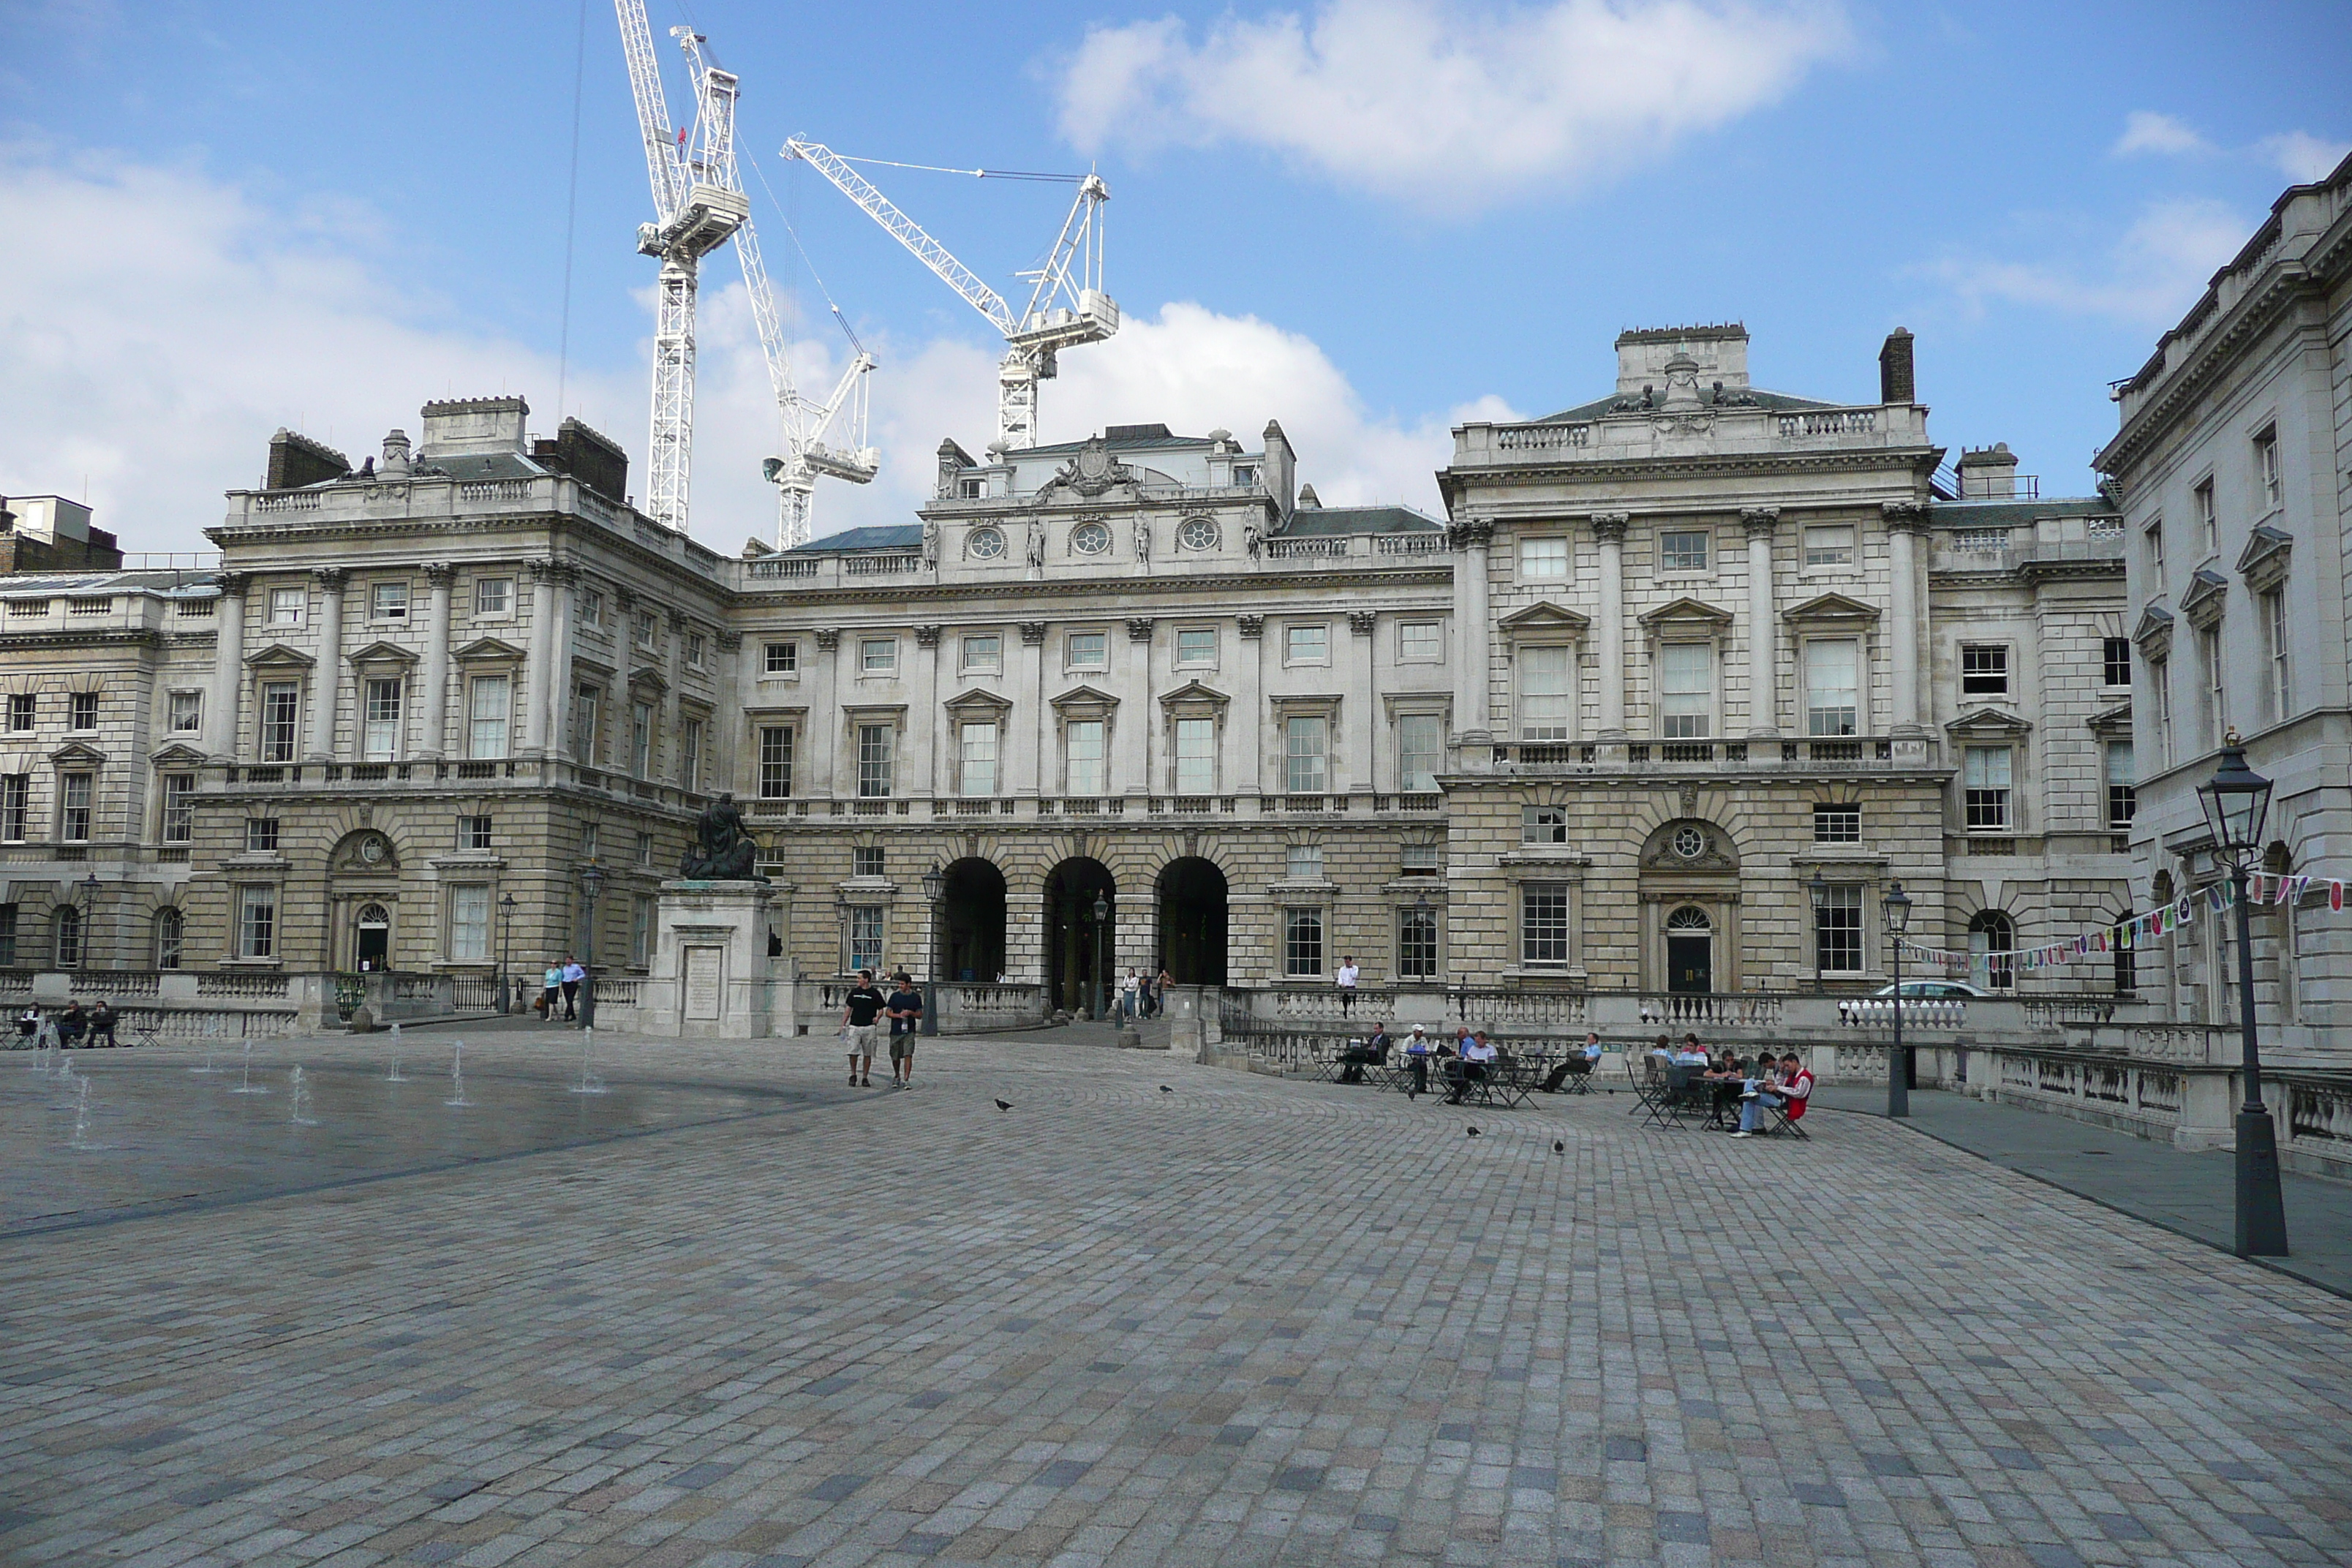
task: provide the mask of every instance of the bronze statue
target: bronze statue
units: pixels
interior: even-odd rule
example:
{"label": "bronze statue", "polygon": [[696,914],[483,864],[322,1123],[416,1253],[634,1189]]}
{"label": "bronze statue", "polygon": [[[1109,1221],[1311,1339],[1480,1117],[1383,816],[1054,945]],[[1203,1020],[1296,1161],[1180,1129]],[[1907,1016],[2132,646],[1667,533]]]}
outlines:
{"label": "bronze statue", "polygon": [[697,826],[697,845],[685,855],[678,873],[681,879],[693,880],[768,880],[756,873],[757,844],[747,832],[740,808],[730,793],[721,793],[699,816]]}

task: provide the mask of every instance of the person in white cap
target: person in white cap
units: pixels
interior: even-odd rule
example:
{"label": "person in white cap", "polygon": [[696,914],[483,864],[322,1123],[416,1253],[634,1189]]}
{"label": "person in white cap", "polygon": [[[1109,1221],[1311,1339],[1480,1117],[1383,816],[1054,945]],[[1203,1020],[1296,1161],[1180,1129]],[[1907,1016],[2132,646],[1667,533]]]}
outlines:
{"label": "person in white cap", "polygon": [[1404,1047],[1412,1083],[1408,1099],[1416,1099],[1420,1093],[1428,1092],[1428,1070],[1433,1047],[1423,1026],[1414,1025]]}

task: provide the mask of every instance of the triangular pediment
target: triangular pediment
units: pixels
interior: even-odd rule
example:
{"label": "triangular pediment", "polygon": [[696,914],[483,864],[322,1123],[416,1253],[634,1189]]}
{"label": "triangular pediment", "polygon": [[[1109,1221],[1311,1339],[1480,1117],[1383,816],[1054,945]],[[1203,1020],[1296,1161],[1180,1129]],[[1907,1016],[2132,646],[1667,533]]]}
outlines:
{"label": "triangular pediment", "polygon": [[2255,592],[2267,592],[2285,577],[2291,561],[2294,537],[2278,528],[2260,524],[2251,531],[2249,540],[2235,566],[2238,573]]}
{"label": "triangular pediment", "polygon": [[1681,597],[1639,616],[1642,624],[1651,626],[1673,625],[1727,626],[1735,621],[1732,613],[1691,597]]}
{"label": "triangular pediment", "polygon": [[1222,707],[1229,701],[1228,696],[1194,679],[1180,688],[1162,695],[1160,700],[1166,707],[1209,705]]}
{"label": "triangular pediment", "polygon": [[999,715],[1009,711],[1013,705],[1011,701],[998,694],[980,687],[973,687],[941,704],[948,711],[960,714],[982,713]]}
{"label": "triangular pediment", "polygon": [[2110,737],[2129,734],[2132,727],[2132,703],[2126,701],[2090,716],[2086,726],[2095,733]]}
{"label": "triangular pediment", "polygon": [[205,759],[205,752],[184,742],[173,742],[152,753],[152,762],[158,767],[201,765]]}
{"label": "triangular pediment", "polygon": [[1946,727],[1948,733],[1962,737],[2011,737],[2022,735],[2030,731],[2032,726],[2020,716],[2000,709],[1987,707],[1974,710],[1953,720]]}
{"label": "triangular pediment", "polygon": [[1581,634],[1590,627],[1590,618],[1567,607],[1549,601],[1540,601],[1501,618],[1498,624],[1507,630],[1517,632],[1556,630]]}
{"label": "triangular pediment", "polygon": [[669,689],[668,682],[655,667],[643,666],[631,670],[628,681],[629,689],[648,691],[656,695],[666,694]]}
{"label": "triangular pediment", "polygon": [[2180,596],[2179,613],[2200,628],[2209,628],[2219,620],[2226,603],[2229,584],[2227,578],[2209,569],[2201,568],[2193,574],[2189,586]]}
{"label": "triangular pediment", "polygon": [[1100,709],[1105,710],[1115,709],[1119,701],[1116,697],[1090,685],[1082,684],[1052,699],[1051,705],[1059,710],[1076,708]]}
{"label": "triangular pediment", "polygon": [[253,668],[306,669],[314,667],[315,661],[311,656],[281,643],[275,643],[248,655],[245,662]]}
{"label": "triangular pediment", "polygon": [[107,759],[107,754],[81,742],[72,742],[58,748],[47,754],[48,760],[53,765],[63,767],[84,765],[90,766],[103,765]]}
{"label": "triangular pediment", "polygon": [[1882,614],[1877,607],[1843,594],[1832,592],[1821,594],[1783,612],[1783,618],[1792,623],[1853,622],[1874,622]]}
{"label": "triangular pediment", "polygon": [[501,639],[492,637],[484,637],[473,640],[454,650],[453,657],[463,661],[521,660],[525,651]]}
{"label": "triangular pediment", "polygon": [[379,640],[347,656],[352,663],[362,665],[412,665],[418,661],[415,651],[388,641]]}
{"label": "triangular pediment", "polygon": [[2147,658],[2160,659],[2168,656],[2175,622],[2174,615],[2161,604],[2152,603],[2145,608],[2132,634],[2132,640]]}

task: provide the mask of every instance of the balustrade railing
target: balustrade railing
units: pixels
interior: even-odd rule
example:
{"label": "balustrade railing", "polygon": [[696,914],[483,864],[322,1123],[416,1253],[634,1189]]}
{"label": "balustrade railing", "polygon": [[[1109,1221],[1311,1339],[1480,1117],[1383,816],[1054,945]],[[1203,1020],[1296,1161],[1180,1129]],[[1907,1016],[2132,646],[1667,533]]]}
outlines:
{"label": "balustrade railing", "polygon": [[919,571],[924,563],[920,553],[908,554],[850,554],[840,557],[843,575],[852,577],[907,574]]}
{"label": "balustrade railing", "polygon": [[1349,536],[1330,536],[1293,539],[1276,538],[1266,541],[1264,547],[1268,559],[1336,559],[1349,555]]}
{"label": "balustrade railing", "polygon": [[819,563],[816,557],[787,557],[755,558],[744,563],[746,575],[753,579],[784,579],[811,578],[818,575]]}
{"label": "balustrade railing", "polygon": [[249,973],[224,972],[220,973],[200,973],[197,976],[197,995],[252,999],[282,999],[290,995],[290,978],[283,973]]}
{"label": "balustrade railing", "polygon": [[1506,451],[1538,451],[1584,447],[1590,445],[1591,426],[1587,423],[1508,426],[1496,426],[1493,433],[1496,449]]}

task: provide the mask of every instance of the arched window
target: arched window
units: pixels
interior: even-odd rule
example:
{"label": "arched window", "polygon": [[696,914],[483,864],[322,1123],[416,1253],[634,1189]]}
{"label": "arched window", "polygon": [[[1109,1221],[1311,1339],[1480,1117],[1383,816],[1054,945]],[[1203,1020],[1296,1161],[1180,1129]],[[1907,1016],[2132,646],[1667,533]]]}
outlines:
{"label": "arched window", "polygon": [[182,911],[173,906],[158,910],[153,920],[153,947],[155,966],[162,970],[175,970],[181,967],[184,950],[184,923]]}
{"label": "arched window", "polygon": [[1671,931],[1706,932],[1711,931],[1711,921],[1706,911],[1696,906],[1686,905],[1675,910],[1667,919],[1666,929]]}
{"label": "arched window", "polygon": [[[2006,955],[2015,948],[2015,928],[2009,916],[1998,910],[1982,910],[1971,919],[1969,930],[1971,983],[1990,990],[2009,990],[2015,985],[2012,960]],[[1988,955],[1994,953],[2005,955],[1996,960]]]}
{"label": "arched window", "polygon": [[53,918],[53,961],[58,969],[79,968],[83,961],[83,926],[81,910],[72,906],[66,906],[58,910]]}

